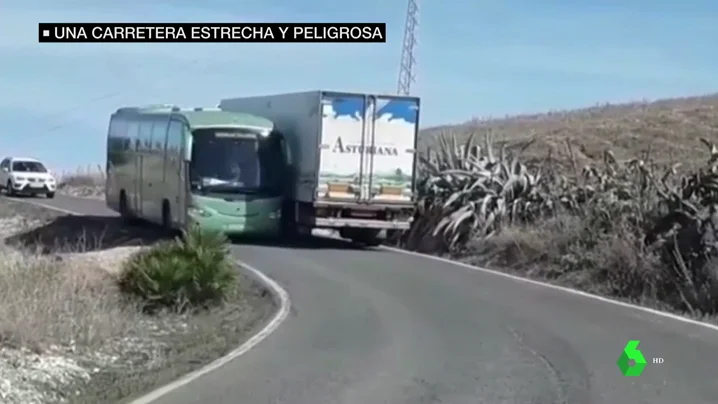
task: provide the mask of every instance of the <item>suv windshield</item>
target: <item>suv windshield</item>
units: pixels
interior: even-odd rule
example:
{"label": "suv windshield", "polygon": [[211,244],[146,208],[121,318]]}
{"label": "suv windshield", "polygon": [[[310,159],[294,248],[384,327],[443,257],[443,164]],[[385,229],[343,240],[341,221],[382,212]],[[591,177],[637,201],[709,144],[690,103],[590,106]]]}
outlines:
{"label": "suv windshield", "polygon": [[250,130],[234,129],[200,129],[193,131],[193,139],[191,169],[190,173],[192,190],[203,192],[236,193],[246,194],[259,193],[274,195],[282,192],[279,182],[279,174],[282,167],[281,158],[271,146],[271,141]]}
{"label": "suv windshield", "polygon": [[42,163],[33,161],[16,161],[12,163],[12,172],[29,172],[46,173],[47,170]]}

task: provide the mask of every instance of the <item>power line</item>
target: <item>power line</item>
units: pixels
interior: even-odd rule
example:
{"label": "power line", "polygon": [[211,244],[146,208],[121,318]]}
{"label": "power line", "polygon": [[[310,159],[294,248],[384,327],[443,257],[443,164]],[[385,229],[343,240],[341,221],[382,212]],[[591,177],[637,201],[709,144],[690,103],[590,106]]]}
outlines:
{"label": "power line", "polygon": [[[65,116],[69,115],[73,112],[84,108],[89,104],[115,98],[119,96],[125,96],[142,91],[152,90],[174,79],[182,73],[184,73],[188,67],[197,65],[201,58],[191,60],[188,64],[179,65],[169,74],[163,76],[157,80],[150,86],[138,86],[135,82],[128,91],[127,87],[123,90],[99,96],[78,104],[59,113],[52,114],[56,116]],[[45,131],[52,132],[70,126],[79,122],[83,121],[83,118],[77,118],[66,121],[61,121],[49,126]],[[205,72],[211,67],[216,64],[213,60],[203,65],[201,73]]]}

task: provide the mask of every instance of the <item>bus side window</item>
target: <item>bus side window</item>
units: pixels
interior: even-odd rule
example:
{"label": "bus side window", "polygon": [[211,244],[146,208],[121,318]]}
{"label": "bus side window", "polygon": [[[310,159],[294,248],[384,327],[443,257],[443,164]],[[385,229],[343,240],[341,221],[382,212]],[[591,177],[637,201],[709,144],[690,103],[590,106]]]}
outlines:
{"label": "bus side window", "polygon": [[179,121],[175,120],[171,120],[167,132],[167,138],[166,142],[167,146],[167,155],[173,160],[177,160],[181,157],[180,154],[182,148],[183,128],[183,123]]}
{"label": "bus side window", "polygon": [[108,173],[113,168],[125,163],[127,161],[126,148],[127,126],[126,120],[120,116],[111,117],[108,133],[107,146],[107,165],[106,169]]}
{"label": "bus side window", "polygon": [[183,169],[182,160],[183,129],[184,123],[175,119],[170,119],[166,135],[166,164],[170,166],[165,171],[170,171],[176,175],[179,174],[183,181],[185,174]]}
{"label": "bus side window", "polygon": [[116,118],[116,124],[114,129],[114,135],[117,140],[119,144],[117,149],[124,153],[128,150],[128,123],[126,119],[122,118]]}
{"label": "bus side window", "polygon": [[184,160],[186,157],[191,160],[193,153],[193,146],[194,142],[190,128],[186,123],[182,122],[181,125],[181,135],[180,139],[181,143],[179,147],[180,155],[180,159]]}
{"label": "bus side window", "polygon": [[118,141],[116,132],[117,121],[120,119],[116,117],[111,117],[108,130],[107,141],[106,150],[107,148],[106,164],[105,173],[109,175],[112,167],[116,166],[118,162],[117,153],[118,145]]}
{"label": "bus side window", "polygon": [[129,140],[129,150],[133,152],[140,151],[140,147],[139,128],[140,126],[138,122],[133,120],[129,120],[127,127],[127,137]]}
{"label": "bus side window", "polygon": [[145,118],[140,121],[138,137],[139,141],[139,147],[138,151],[145,152],[150,152],[152,145],[152,130],[153,122],[149,119]]}
{"label": "bus side window", "polygon": [[165,150],[166,136],[168,128],[169,120],[164,116],[158,116],[153,119],[152,134],[152,152],[158,156],[165,157]]}

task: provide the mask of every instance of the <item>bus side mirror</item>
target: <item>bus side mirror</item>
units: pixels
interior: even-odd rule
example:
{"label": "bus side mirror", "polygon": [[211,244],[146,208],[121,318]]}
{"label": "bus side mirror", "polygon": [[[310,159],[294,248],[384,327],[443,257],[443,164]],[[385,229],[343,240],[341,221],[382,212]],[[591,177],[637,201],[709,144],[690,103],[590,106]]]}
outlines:
{"label": "bus side mirror", "polygon": [[184,153],[184,157],[183,155],[184,160],[188,162],[191,161],[192,153],[192,151],[193,139],[191,135],[186,135],[185,138]]}

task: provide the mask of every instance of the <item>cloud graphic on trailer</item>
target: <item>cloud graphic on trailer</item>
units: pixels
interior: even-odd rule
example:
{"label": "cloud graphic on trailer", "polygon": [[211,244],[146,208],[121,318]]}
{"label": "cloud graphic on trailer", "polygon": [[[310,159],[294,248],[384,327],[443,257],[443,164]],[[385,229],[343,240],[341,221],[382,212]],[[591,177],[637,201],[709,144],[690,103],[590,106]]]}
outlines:
{"label": "cloud graphic on trailer", "polygon": [[[408,123],[416,124],[418,119],[418,106],[416,102],[411,100],[397,99],[388,100],[384,99],[379,99],[377,103],[377,111],[376,115],[377,119],[385,115],[389,115],[387,121],[398,120],[402,120]],[[347,117],[360,121],[364,111],[364,99],[356,97],[334,98],[331,103],[334,118]]]}
{"label": "cloud graphic on trailer", "polygon": [[377,118],[381,117],[385,115],[389,115],[388,121],[397,120],[402,120],[408,123],[416,124],[418,120],[418,102],[411,100],[400,99],[382,100],[380,99],[377,106],[378,110],[377,115],[376,113]]}

